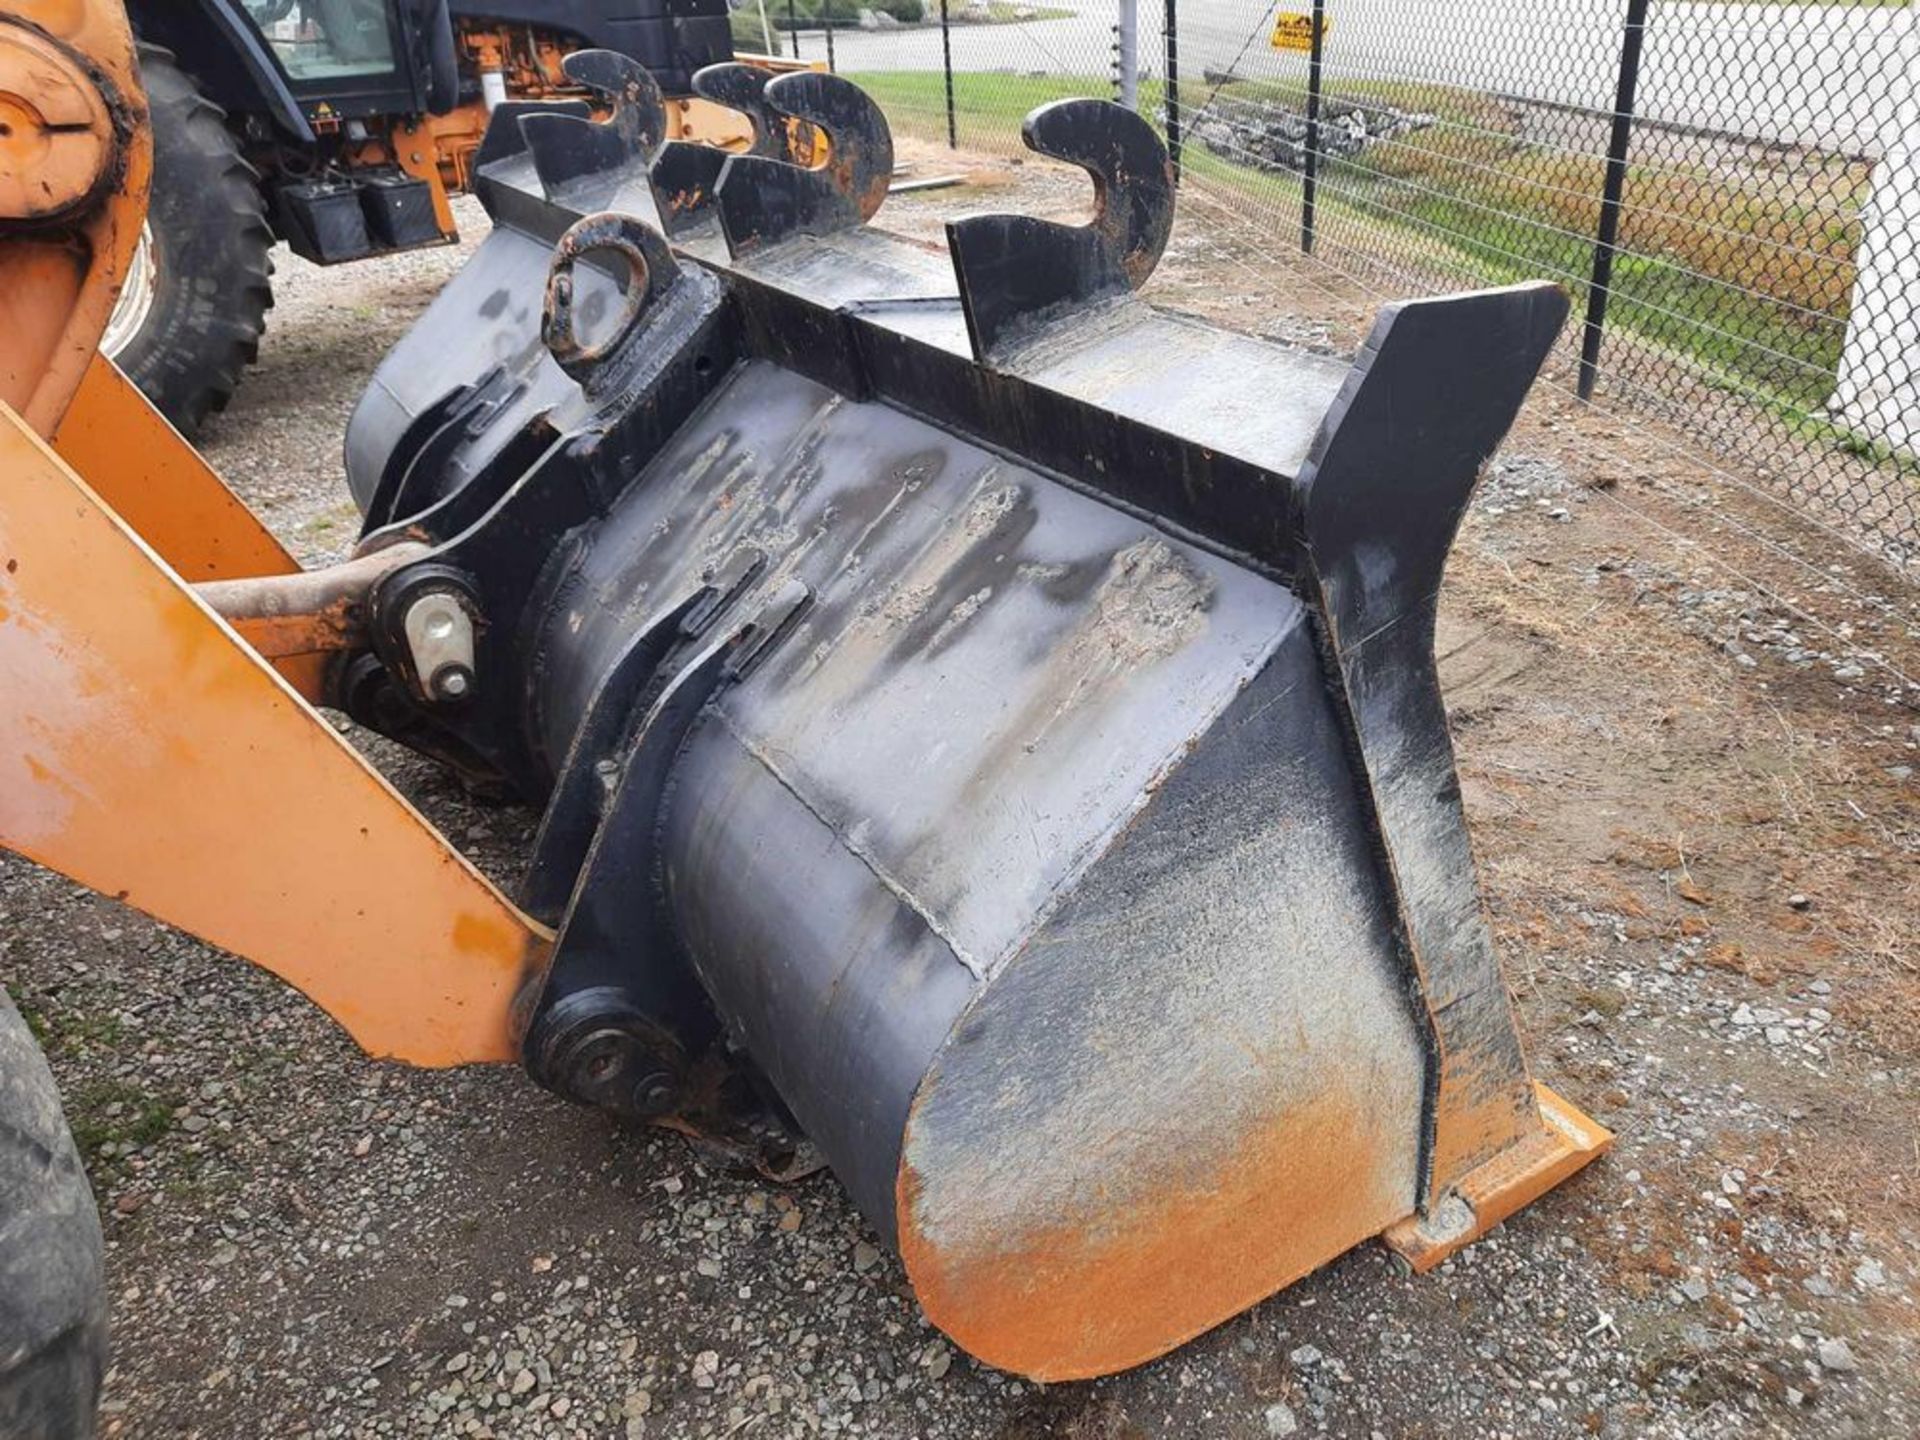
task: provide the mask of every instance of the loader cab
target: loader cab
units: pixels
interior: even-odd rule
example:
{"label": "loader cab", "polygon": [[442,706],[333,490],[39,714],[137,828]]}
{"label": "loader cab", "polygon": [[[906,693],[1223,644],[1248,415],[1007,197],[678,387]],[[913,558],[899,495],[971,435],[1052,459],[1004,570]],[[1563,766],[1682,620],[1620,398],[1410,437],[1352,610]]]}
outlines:
{"label": "loader cab", "polygon": [[444,0],[243,0],[245,11],[277,61],[295,101],[317,133],[345,122],[366,117],[420,113],[444,107],[453,97],[437,95],[431,57],[437,52],[452,53],[450,21]]}
{"label": "loader cab", "polygon": [[140,259],[123,286],[103,347],[176,424],[190,432],[223,404],[256,352],[271,294],[270,248],[279,240],[308,262],[330,265],[459,239],[452,198],[469,189],[492,107],[501,98],[574,104],[585,94],[560,68],[565,53],[599,47],[640,60],[674,96],[687,96],[693,70],[732,58],[725,0],[124,0],[140,42],[154,138],[154,183]]}

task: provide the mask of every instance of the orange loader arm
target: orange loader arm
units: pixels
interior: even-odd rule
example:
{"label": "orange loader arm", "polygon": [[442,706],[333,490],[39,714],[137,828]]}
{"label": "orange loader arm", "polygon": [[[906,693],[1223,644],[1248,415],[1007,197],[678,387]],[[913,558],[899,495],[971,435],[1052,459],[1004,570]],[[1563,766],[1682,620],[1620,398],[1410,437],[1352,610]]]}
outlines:
{"label": "orange loader arm", "polygon": [[0,3],[0,844],[256,963],[306,992],[372,1054],[436,1066],[519,1058],[516,1000],[544,974],[552,935],[517,909],[351,748],[312,706],[336,628],[325,614],[276,613],[272,664],[210,602],[215,595],[326,596],[325,576],[303,576],[287,552],[96,348],[144,221],[152,151],[130,28],[118,0],[58,0],[27,5]]}

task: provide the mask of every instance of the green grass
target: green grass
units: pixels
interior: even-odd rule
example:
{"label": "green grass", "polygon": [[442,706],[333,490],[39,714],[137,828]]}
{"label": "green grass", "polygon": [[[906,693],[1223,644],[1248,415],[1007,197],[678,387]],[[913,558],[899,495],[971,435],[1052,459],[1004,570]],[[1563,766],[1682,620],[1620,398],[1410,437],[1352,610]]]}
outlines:
{"label": "green grass", "polygon": [[51,1018],[47,1012],[26,994],[14,996],[16,1007],[27,1025],[30,1034],[43,1050],[48,1047],[53,1030]]}
{"label": "green grass", "polygon": [[64,1006],[50,1006],[26,995],[16,996],[16,1003],[31,1033],[46,1053],[56,1056],[83,1056],[94,1051],[110,1052],[120,1048],[124,1039],[124,1027],[117,1014],[109,1012],[84,1011]]}
{"label": "green grass", "polygon": [[165,1097],[150,1093],[129,1082],[105,1079],[81,1087],[66,1103],[69,1124],[77,1147],[89,1169],[111,1161],[100,1153],[106,1144],[145,1146],[160,1140],[172,1127],[175,1104]]}
{"label": "green grass", "polygon": [[[1066,77],[984,73],[955,76],[955,112],[960,144],[998,150],[1017,149],[1020,123],[1032,108],[1052,100],[1090,95],[1109,96],[1112,88],[1108,82]],[[945,82],[941,72],[849,72],[847,76],[872,95],[890,119],[901,115],[923,124],[927,116],[939,119],[938,138],[945,139]],[[1147,104],[1146,85],[1142,86],[1142,105]],[[1157,105],[1160,97],[1156,86],[1153,103]]]}
{"label": "green grass", "polygon": [[[125,1157],[117,1153],[120,1146],[144,1147],[152,1144],[171,1130],[176,1102],[166,1095],[152,1092],[131,1081],[103,1078],[64,1091],[63,1105],[75,1144],[88,1168],[96,1172],[121,1168]],[[124,1024],[116,1013],[79,1008],[22,994],[15,1001],[32,1034],[48,1056],[62,1060],[124,1050],[127,1040]],[[113,1155],[102,1154],[108,1144],[116,1147]]]}
{"label": "green grass", "polygon": [[[1731,191],[1726,172],[1683,176],[1630,173],[1624,249],[1616,252],[1609,330],[1628,331],[1695,362],[1727,388],[1749,393],[1794,425],[1825,402],[1843,342],[1857,226],[1853,220],[1809,213],[1787,186],[1753,165]],[[1403,110],[1433,113],[1440,123],[1354,157],[1323,161],[1318,215],[1330,256],[1342,246],[1476,284],[1546,277],[1566,284],[1580,304],[1591,268],[1604,160],[1527,144],[1511,134],[1507,108],[1485,97],[1437,86],[1344,84],[1330,99],[1384,100]],[[1111,94],[1105,78],[966,73],[956,77],[956,120],[960,145],[1019,154],[1019,123],[1033,106],[1067,96]],[[1300,192],[1298,176],[1260,171],[1190,143],[1183,150],[1184,173],[1294,245]],[[945,81],[939,72],[871,72],[854,75],[903,131],[945,139]],[[1856,206],[1866,187],[1866,168],[1830,157],[1802,156],[1787,177],[1797,185],[1817,166],[1816,184]],[[1236,99],[1300,105],[1298,84],[1234,81],[1223,92]],[[1181,87],[1189,119],[1213,88],[1195,82]],[[1159,82],[1142,81],[1141,109],[1157,113],[1164,93]],[[1650,203],[1633,205],[1637,187]]]}

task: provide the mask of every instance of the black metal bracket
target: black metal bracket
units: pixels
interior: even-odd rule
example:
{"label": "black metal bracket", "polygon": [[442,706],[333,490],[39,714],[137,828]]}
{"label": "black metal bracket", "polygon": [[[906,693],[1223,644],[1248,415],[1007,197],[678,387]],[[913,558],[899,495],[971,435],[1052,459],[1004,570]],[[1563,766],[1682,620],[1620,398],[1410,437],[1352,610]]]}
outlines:
{"label": "black metal bracket", "polygon": [[825,72],[803,71],[779,75],[763,88],[764,101],[777,114],[806,122],[825,132],[829,151],[824,166],[808,169],[783,158],[751,153],[730,156],[720,172],[716,192],[719,217],[730,255],[736,259],[796,235],[825,235],[861,226],[879,210],[891,183],[894,151],[890,131],[879,106],[854,83]]}
{"label": "black metal bracket", "polygon": [[487,620],[479,599],[479,586],[472,573],[434,557],[390,571],[377,582],[367,602],[375,651],[391,674],[416,694],[431,691],[431,677],[417,673],[405,633],[406,616],[410,607],[432,593],[448,596],[467,614],[477,636],[484,636]]}
{"label": "black metal bracket", "polygon": [[1071,98],[1041,106],[1028,114],[1021,131],[1028,149],[1086,168],[1094,182],[1095,214],[1089,225],[1072,226],[1028,216],[984,215],[948,222],[947,234],[975,359],[985,363],[1032,326],[1067,309],[1139,288],[1155,269],[1172,229],[1175,192],[1171,161],[1159,136],[1143,117],[1109,101]]}
{"label": "black metal bracket", "polygon": [[607,500],[590,468],[571,453],[578,441],[551,447],[488,509],[484,517],[435,549],[427,559],[402,567],[382,578],[371,598],[376,648],[402,681],[409,679],[403,629],[406,605],[415,597],[416,574],[435,584],[449,576],[461,579],[465,602],[476,619],[476,675],[472,697],[444,719],[468,748],[521,796],[542,795],[550,778],[527,744],[525,715],[532,696],[498,691],[497,678],[513,669],[527,601],[549,568],[563,569],[570,552],[560,541],[571,529],[603,511]]}
{"label": "black metal bracket", "polygon": [[[404,534],[426,533],[438,543],[431,555],[386,577],[374,598],[376,618],[393,608],[386,603],[422,564],[448,565],[475,579],[471,608],[478,618],[474,689],[457,708],[437,706],[430,717],[407,716],[410,735],[418,736],[421,719],[442,721],[463,746],[523,797],[545,795],[559,758],[540,751],[529,715],[539,702],[538,688],[509,694],[489,681],[539,657],[521,653],[533,641],[525,625],[529,605],[543,587],[565,585],[578,554],[564,537],[594,517],[643,470],[648,457],[708,396],[731,365],[735,349],[720,281],[700,266],[683,266],[658,232],[632,216],[606,212],[578,221],[559,239],[551,264],[542,337],[553,360],[579,390],[557,409],[534,414],[465,485],[404,522]],[[576,268],[602,250],[622,256],[627,274],[621,306],[605,333],[583,339],[576,306]],[[409,679],[401,649],[391,643],[382,650],[404,688]],[[458,445],[461,430],[449,419],[442,432]],[[621,402],[636,394],[650,397],[645,405]]]}
{"label": "black metal bracket", "polygon": [[684,954],[667,910],[658,847],[660,815],[676,762],[699,717],[721,691],[738,681],[791,628],[811,597],[806,585],[788,581],[750,619],[705,643],[659,690],[634,733],[604,817],[587,848],[554,948],[553,961],[527,1031],[523,1054],[534,1079],[564,1095],[637,1119],[657,1119],[679,1109],[689,1077],[689,1058],[701,1052],[719,1031],[704,991]]}
{"label": "black metal bracket", "polygon": [[[650,309],[659,304],[681,277],[681,269],[665,239],[651,227],[628,215],[601,212],[573,224],[557,243],[550,263],[541,336],[554,360],[569,377],[591,391],[604,365],[624,347]],[[626,265],[619,310],[601,339],[591,341],[581,338],[575,311],[575,267],[580,258],[598,253],[618,255]]]}
{"label": "black metal bracket", "polygon": [[[1557,286],[1539,283],[1390,305],[1381,311],[1295,482],[1301,585],[1312,607],[1337,714],[1347,733],[1384,883],[1394,898],[1396,942],[1408,971],[1409,993],[1426,1000],[1416,1019],[1429,1057],[1419,1177],[1423,1212],[1456,1177],[1433,1173],[1437,1147],[1456,1157],[1469,1152],[1452,1135],[1442,1147],[1438,1131],[1458,1125],[1437,1109],[1444,1066],[1473,1073],[1472,1092],[1486,1103],[1500,1096],[1523,1118],[1536,1104],[1508,1012],[1505,986],[1474,888],[1407,884],[1405,876],[1470,873],[1473,865],[1434,654],[1437,603],[1445,561],[1481,468],[1505,436],[1566,319],[1569,299]],[[1477,1111],[1465,1129],[1485,1123]]]}
{"label": "black metal bracket", "polygon": [[444,449],[451,448],[466,431],[466,424],[478,411],[482,393],[505,375],[499,366],[474,383],[458,385],[413,417],[390,449],[363,513],[362,538],[384,527],[400,515],[414,513],[423,507],[417,503],[403,510],[408,496],[407,478],[437,467]]}
{"label": "black metal bracket", "polygon": [[685,621],[702,597],[697,592],[674,603],[645,624],[632,637],[596,689],[548,799],[535,842],[533,859],[521,889],[520,908],[545,924],[557,925],[571,896],[595,832],[611,797],[610,784],[620,773],[617,755],[626,748],[627,731],[649,685],[663,668],[671,651],[693,636]]}
{"label": "black metal bracket", "polygon": [[[715,146],[691,141],[670,140],[661,148],[649,171],[658,213],[669,236],[680,237],[712,218],[720,174],[733,153]],[[703,67],[690,78],[696,95],[745,116],[753,133],[745,154],[796,162],[790,143],[790,128],[767,101],[764,92],[773,75],[767,70],[735,61]]]}
{"label": "black metal bracket", "polygon": [[667,123],[664,99],[650,72],[630,58],[608,50],[584,50],[567,55],[562,66],[568,77],[605,97],[613,112],[606,121],[594,121],[567,114],[525,113],[517,120],[537,175],[549,199],[586,211],[608,208],[615,196],[637,181],[643,190],[646,170],[665,138]]}
{"label": "black metal bracket", "polygon": [[753,127],[753,139],[746,153],[794,160],[789,139],[789,127],[766,98],[766,89],[774,78],[773,71],[735,61],[705,66],[691,77],[692,87],[697,95],[715,104],[744,115]]}
{"label": "black metal bracket", "polygon": [[[425,508],[411,511],[401,506],[380,527],[366,531],[355,551],[362,554],[398,539],[425,539],[436,545],[448,543],[482,520],[521,477],[543,464],[564,441],[546,412],[540,412],[507,439],[491,463],[440,498],[424,501]],[[447,456],[485,430],[493,415],[477,414],[469,420],[450,423],[428,439],[433,454],[424,453],[409,468],[410,475],[441,464]]]}
{"label": "black metal bracket", "polygon": [[737,552],[698,589],[669,605],[639,628],[597,686],[559,772],[544,813],[520,899],[521,908],[546,924],[557,924],[570,897],[609,797],[609,777],[619,774],[618,756],[628,749],[628,730],[673,650],[705,633],[764,567],[765,555],[750,547]]}
{"label": "black metal bracket", "polygon": [[487,128],[470,164],[475,172],[525,152],[528,148],[522,121],[536,115],[549,115],[574,118],[584,121],[591,121],[592,109],[585,101],[508,101],[498,104],[489,114]]}

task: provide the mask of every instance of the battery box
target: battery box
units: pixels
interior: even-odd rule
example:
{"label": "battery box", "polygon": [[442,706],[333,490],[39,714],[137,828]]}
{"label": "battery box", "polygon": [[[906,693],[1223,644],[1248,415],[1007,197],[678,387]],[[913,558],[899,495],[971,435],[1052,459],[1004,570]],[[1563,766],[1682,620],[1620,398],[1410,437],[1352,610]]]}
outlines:
{"label": "battery box", "polygon": [[368,232],[375,247],[382,250],[404,248],[436,242],[444,237],[435,216],[431,188],[426,182],[396,170],[358,176],[359,199]]}
{"label": "battery box", "polygon": [[361,258],[374,251],[360,195],[360,187],[350,181],[316,179],[283,184],[276,189],[276,206],[280,233],[295,253],[317,264],[331,264]]}

